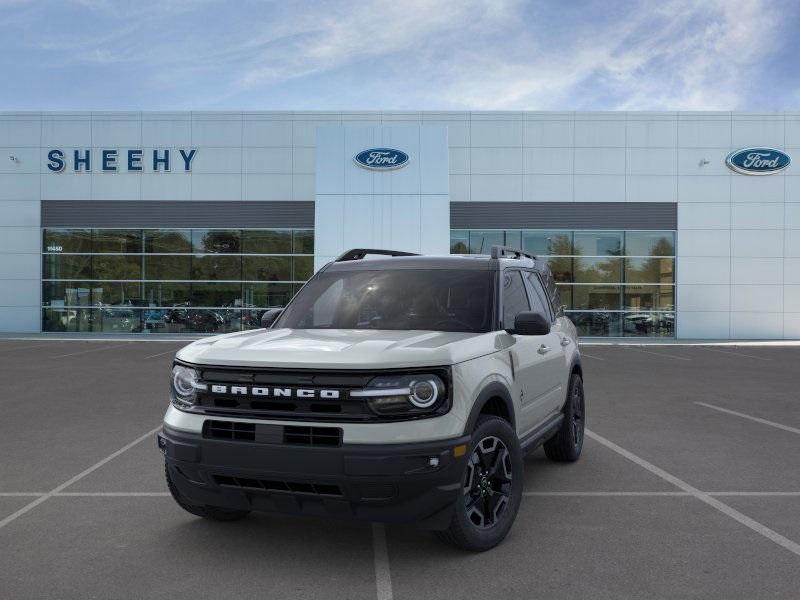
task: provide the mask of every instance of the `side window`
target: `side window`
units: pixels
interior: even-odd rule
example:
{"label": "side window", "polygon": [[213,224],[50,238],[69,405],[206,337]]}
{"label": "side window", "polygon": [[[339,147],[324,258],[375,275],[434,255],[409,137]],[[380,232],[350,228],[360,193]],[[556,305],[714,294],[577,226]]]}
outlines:
{"label": "side window", "polygon": [[516,315],[520,312],[530,310],[529,300],[527,295],[520,271],[512,270],[503,272],[503,296],[502,300],[503,308],[503,317],[502,321],[504,329],[513,329]]}
{"label": "side window", "polygon": [[549,303],[546,299],[546,295],[536,274],[532,272],[525,272],[525,277],[529,285],[529,289],[531,298],[531,311],[538,312],[552,321],[552,315],[551,311],[548,307]]}

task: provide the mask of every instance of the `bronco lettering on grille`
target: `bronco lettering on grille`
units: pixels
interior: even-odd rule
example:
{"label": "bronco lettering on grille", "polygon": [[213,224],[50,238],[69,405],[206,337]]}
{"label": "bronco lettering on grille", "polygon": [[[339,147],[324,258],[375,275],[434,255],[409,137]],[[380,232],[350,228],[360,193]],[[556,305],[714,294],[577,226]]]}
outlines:
{"label": "bronco lettering on grille", "polygon": [[248,395],[262,397],[287,398],[316,399],[340,399],[340,390],[324,389],[296,388],[272,387],[230,386],[216,384],[212,384],[210,387],[213,394]]}

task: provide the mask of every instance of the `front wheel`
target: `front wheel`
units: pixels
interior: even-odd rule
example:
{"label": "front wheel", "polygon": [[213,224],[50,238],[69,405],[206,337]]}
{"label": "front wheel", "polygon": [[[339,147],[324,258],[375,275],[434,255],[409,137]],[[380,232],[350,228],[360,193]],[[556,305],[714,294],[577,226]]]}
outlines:
{"label": "front wheel", "polygon": [[585,400],[582,379],[578,373],[572,373],[570,380],[567,397],[563,410],[564,419],[561,426],[556,434],[544,444],[544,450],[547,457],[553,461],[562,462],[574,462],[580,457],[584,437],[585,419]]}
{"label": "front wheel", "polygon": [[514,522],[521,500],[523,484],[523,465],[522,454],[516,434],[508,422],[496,417],[485,416],[479,419],[471,440],[471,452],[466,465],[461,492],[457,501],[451,523],[446,531],[438,532],[438,536],[444,541],[463,549],[476,552],[488,550],[500,543],[505,538]]}

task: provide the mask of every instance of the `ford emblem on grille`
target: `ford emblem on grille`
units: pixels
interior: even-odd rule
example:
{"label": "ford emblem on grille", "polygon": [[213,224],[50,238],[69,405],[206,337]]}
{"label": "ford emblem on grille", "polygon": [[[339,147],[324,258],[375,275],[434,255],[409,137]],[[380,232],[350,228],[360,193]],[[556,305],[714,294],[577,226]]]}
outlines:
{"label": "ford emblem on grille", "polygon": [[400,150],[389,148],[372,148],[361,151],[354,156],[354,161],[360,166],[367,169],[378,170],[389,170],[401,168],[407,164],[409,160],[409,155]]}
{"label": "ford emblem on grille", "polygon": [[733,152],[727,156],[726,161],[727,166],[734,171],[742,174],[751,175],[767,175],[779,172],[785,169],[790,165],[791,161],[790,157],[782,151],[771,148],[754,147],[741,149]]}

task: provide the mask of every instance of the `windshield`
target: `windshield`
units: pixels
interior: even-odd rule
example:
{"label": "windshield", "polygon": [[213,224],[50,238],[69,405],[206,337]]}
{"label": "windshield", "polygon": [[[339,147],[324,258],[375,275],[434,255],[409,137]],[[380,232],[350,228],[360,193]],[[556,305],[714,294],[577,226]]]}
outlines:
{"label": "windshield", "polygon": [[354,329],[421,330],[478,332],[490,331],[492,323],[492,278],[490,270],[442,270],[398,269],[374,271],[337,271],[320,273],[307,283],[289,305],[276,323],[275,327],[306,329]]}

